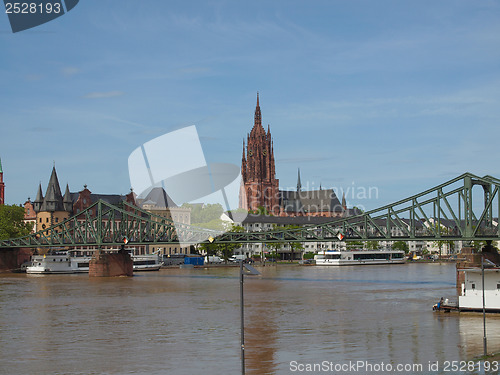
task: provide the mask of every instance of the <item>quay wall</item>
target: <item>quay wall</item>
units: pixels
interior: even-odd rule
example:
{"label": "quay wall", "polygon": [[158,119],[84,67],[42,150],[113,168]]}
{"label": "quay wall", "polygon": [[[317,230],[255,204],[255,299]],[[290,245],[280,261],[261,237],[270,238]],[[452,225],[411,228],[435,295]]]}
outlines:
{"label": "quay wall", "polygon": [[30,249],[26,248],[14,248],[16,249],[8,248],[0,248],[0,272],[11,272],[19,269],[21,265],[25,262],[30,260],[32,253]]}
{"label": "quay wall", "polygon": [[97,250],[90,262],[89,267],[89,277],[105,277],[128,276],[133,276],[133,262],[129,254],[124,252],[112,253],[104,253]]}

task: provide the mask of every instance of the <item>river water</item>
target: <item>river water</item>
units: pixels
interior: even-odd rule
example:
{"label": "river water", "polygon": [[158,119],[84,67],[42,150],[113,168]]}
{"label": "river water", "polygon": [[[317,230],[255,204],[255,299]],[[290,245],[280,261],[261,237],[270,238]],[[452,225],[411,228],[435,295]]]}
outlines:
{"label": "river water", "polygon": [[[132,278],[89,279],[87,275],[46,275],[0,274],[0,374],[241,374],[240,346],[239,267],[200,269],[167,269],[157,272],[139,273]],[[466,361],[483,352],[482,315],[436,314],[431,307],[441,297],[455,297],[455,265],[438,263],[381,266],[333,267],[279,265],[259,268],[263,275],[245,277],[245,353],[247,374],[340,373],[358,374],[387,373],[387,364],[391,364],[393,372],[422,374],[437,373],[471,373],[462,365],[462,371],[451,372],[452,361]],[[500,318],[487,317],[488,350],[500,352]],[[406,366],[405,371],[397,372],[396,365]]]}

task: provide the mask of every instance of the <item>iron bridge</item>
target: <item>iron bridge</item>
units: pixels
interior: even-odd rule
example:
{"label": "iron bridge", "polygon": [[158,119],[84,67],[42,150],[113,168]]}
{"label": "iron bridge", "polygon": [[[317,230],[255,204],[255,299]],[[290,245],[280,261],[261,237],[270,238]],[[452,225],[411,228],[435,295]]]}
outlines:
{"label": "iron bridge", "polygon": [[125,203],[121,206],[115,206],[100,200],[76,215],[46,229],[24,237],[0,241],[0,248],[16,248],[23,247],[120,246],[126,236],[129,246],[149,244],[192,244],[204,242],[223,243],[256,243],[350,241],[393,241],[438,240],[453,241],[500,240],[500,227],[498,223],[500,208],[500,180],[490,176],[478,177],[468,172],[440,185],[400,201],[369,211],[357,216],[342,218],[334,218],[326,223],[305,225],[297,229],[277,229],[269,231],[237,232],[218,232],[176,222]]}

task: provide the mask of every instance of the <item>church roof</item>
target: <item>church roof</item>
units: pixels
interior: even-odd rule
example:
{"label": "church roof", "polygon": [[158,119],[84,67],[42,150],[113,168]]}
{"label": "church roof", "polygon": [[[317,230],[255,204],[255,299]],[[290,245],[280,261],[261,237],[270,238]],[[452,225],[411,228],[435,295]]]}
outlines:
{"label": "church roof", "polygon": [[333,189],[322,189],[324,190],[301,191],[284,191],[280,190],[280,203],[285,212],[302,212],[306,213],[325,212],[342,212],[342,207]]}
{"label": "church roof", "polygon": [[64,211],[63,199],[56,171],[54,165],[51,175],[47,188],[46,192],[40,211],[48,211],[52,212],[59,211]]}
{"label": "church roof", "polygon": [[[90,193],[91,205],[99,200],[102,200],[110,204],[116,205],[126,200],[126,196],[117,194],[98,194]],[[70,193],[72,203],[76,203],[80,195],[80,192],[71,192],[73,193]]]}
{"label": "church roof", "polygon": [[151,190],[143,200],[141,200],[140,204],[141,208],[144,204],[153,205],[157,209],[162,209],[178,207],[162,187],[156,187]]}

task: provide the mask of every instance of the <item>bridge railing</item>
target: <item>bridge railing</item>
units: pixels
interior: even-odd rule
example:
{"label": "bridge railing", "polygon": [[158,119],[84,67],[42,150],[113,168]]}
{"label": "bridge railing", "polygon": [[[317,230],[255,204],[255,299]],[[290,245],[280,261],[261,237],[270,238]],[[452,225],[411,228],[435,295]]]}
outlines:
{"label": "bridge railing", "polygon": [[124,202],[121,206],[115,206],[100,200],[76,215],[48,228],[25,237],[0,241],[0,247],[42,247],[90,245],[95,246],[119,246],[125,236],[132,244],[146,244],[197,243],[208,241],[223,243],[285,242],[356,241],[407,241],[430,240],[470,241],[479,239],[490,240],[500,240],[500,227],[498,223],[500,208],[500,180],[490,176],[480,177],[466,173],[440,185],[400,201],[369,211],[357,216],[336,218],[329,222],[320,224],[310,224],[294,229],[276,229],[271,231],[239,232],[231,232],[223,233],[176,222]]}

